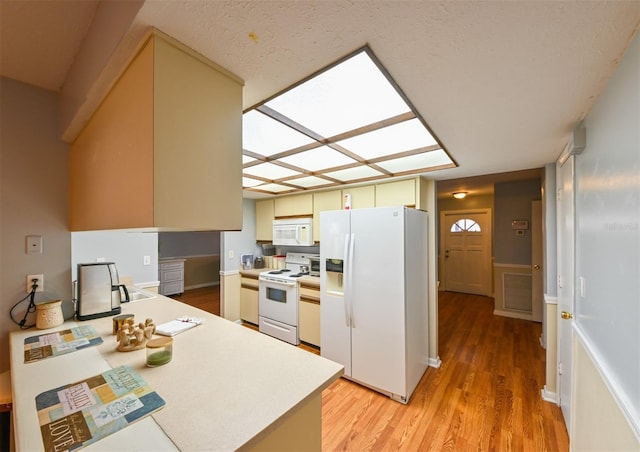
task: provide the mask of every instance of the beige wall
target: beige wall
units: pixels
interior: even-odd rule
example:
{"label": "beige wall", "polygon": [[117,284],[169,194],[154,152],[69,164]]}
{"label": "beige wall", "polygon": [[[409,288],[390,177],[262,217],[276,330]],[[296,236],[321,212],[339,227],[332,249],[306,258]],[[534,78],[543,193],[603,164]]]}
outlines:
{"label": "beige wall", "polygon": [[186,290],[215,285],[220,284],[220,255],[213,256],[202,256],[184,257],[185,261],[184,268],[184,286]]}
{"label": "beige wall", "polygon": [[493,195],[489,194],[490,195],[470,195],[461,200],[453,198],[452,196],[443,197],[438,199],[438,211],[453,210],[472,209],[489,208],[493,209],[494,204]]}
{"label": "beige wall", "polygon": [[628,422],[623,415],[621,410],[604,382],[603,378],[589,355],[581,340],[574,333],[574,371],[576,375],[574,386],[572,413],[573,421],[571,443],[571,450],[576,451],[640,451],[640,440],[636,438]]}
{"label": "beige wall", "polygon": [[[57,94],[3,78],[0,82],[0,275],[0,372],[9,368],[8,333],[19,328],[11,322],[7,311],[25,295],[26,274],[44,274],[44,291],[38,294],[36,301],[58,298],[69,301],[71,294],[71,236],[67,228],[68,214],[68,146],[58,138],[57,119]],[[43,254],[25,254],[25,235],[41,235],[44,241]]]}

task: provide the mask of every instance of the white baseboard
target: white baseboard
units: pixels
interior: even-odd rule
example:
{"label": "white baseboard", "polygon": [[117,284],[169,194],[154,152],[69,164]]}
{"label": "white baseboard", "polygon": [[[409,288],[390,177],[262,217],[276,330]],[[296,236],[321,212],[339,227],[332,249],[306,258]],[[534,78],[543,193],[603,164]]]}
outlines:
{"label": "white baseboard", "polygon": [[559,404],[558,394],[554,392],[547,391],[546,386],[546,384],[541,391],[541,398],[545,401],[553,403],[557,405]]}
{"label": "white baseboard", "polygon": [[148,282],[144,282],[132,284],[135,286],[141,289],[158,288],[160,284],[160,281],[152,281]]}
{"label": "white baseboard", "polygon": [[532,315],[529,313],[522,313],[513,311],[509,311],[505,310],[495,309],[493,313],[495,315],[496,315],[513,318],[527,320],[532,320]]}
{"label": "white baseboard", "polygon": [[431,367],[438,368],[441,366],[442,362],[439,356],[435,358],[429,358],[428,365]]}

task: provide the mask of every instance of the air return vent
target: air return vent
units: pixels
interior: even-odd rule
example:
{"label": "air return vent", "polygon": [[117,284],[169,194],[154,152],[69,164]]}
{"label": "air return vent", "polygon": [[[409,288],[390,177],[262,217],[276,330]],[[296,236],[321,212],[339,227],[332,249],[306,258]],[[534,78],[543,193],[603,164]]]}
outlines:
{"label": "air return vent", "polygon": [[532,283],[530,274],[514,273],[503,273],[503,292],[504,308],[506,309],[527,312],[532,312]]}

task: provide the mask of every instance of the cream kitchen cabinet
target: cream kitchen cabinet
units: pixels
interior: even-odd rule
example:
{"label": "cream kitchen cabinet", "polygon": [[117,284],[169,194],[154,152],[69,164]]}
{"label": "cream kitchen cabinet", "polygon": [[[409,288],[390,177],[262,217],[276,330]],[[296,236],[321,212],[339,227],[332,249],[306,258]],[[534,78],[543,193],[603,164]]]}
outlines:
{"label": "cream kitchen cabinet", "polygon": [[263,200],[257,200],[255,203],[256,227],[256,241],[272,241],[273,235],[274,204],[274,199],[267,199]]}
{"label": "cream kitchen cabinet", "polygon": [[416,179],[410,179],[393,182],[391,182],[375,185],[375,206],[380,207],[402,205],[415,208],[417,199],[416,190]]}
{"label": "cream kitchen cabinet", "polygon": [[159,230],[242,230],[242,81],[232,74],[160,32],[153,31],[70,147],[70,227],[71,231],[137,228],[149,228]]}
{"label": "cream kitchen cabinet", "polygon": [[313,195],[309,193],[307,194],[285,196],[274,199],[274,211],[275,217],[310,216],[313,214]]}
{"label": "cream kitchen cabinet", "polygon": [[319,278],[307,277],[303,277],[299,282],[299,339],[304,342],[320,347],[320,296],[319,281],[315,282]]}
{"label": "cream kitchen cabinet", "polygon": [[259,325],[258,302],[259,293],[258,284],[258,274],[245,274],[241,273],[240,313],[240,318],[255,325]]}
{"label": "cream kitchen cabinet", "polygon": [[313,239],[316,243],[320,241],[320,212],[331,210],[342,210],[342,196],[340,190],[335,190],[333,191],[319,192],[313,194]]}
{"label": "cream kitchen cabinet", "polygon": [[184,265],[185,259],[164,259],[159,261],[159,267],[158,271],[160,280],[159,293],[166,296],[176,294],[182,294],[184,291]]}
{"label": "cream kitchen cabinet", "polygon": [[342,208],[344,208],[344,198],[348,193],[351,197],[351,209],[375,207],[375,185],[370,185],[366,186],[362,186],[342,189]]}

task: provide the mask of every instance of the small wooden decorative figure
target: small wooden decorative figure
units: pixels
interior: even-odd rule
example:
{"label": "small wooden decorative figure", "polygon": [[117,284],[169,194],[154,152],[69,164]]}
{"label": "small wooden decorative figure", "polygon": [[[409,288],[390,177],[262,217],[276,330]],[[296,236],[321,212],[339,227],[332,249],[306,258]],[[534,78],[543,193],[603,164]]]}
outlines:
{"label": "small wooden decorative figure", "polygon": [[116,338],[118,342],[117,350],[122,352],[136,350],[146,347],[146,342],[150,339],[155,332],[155,325],[152,319],[147,318],[144,323],[139,323],[138,325],[134,325],[134,319],[127,319],[122,328],[118,330]]}

